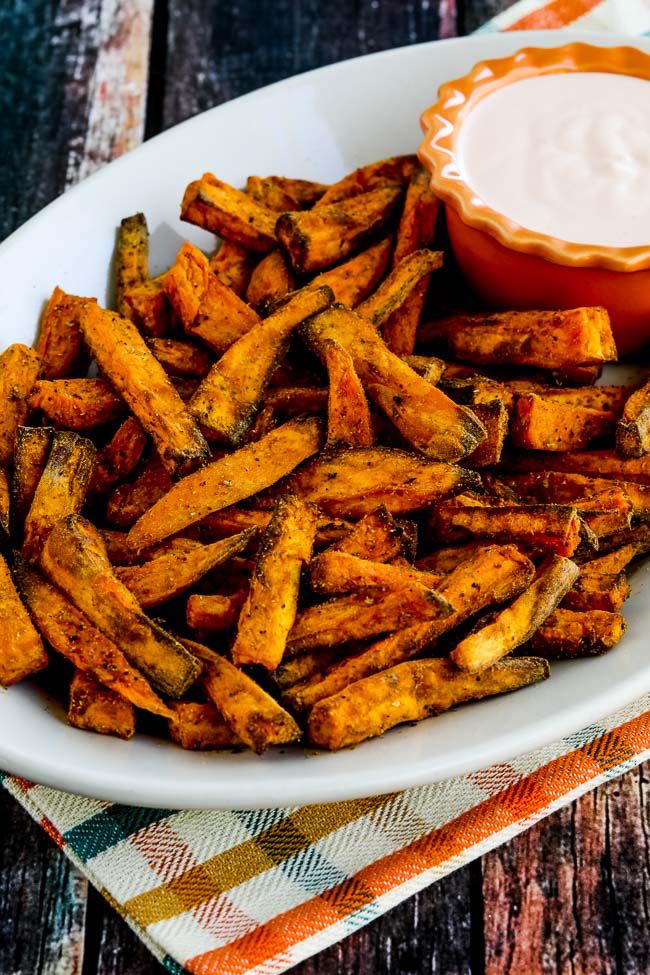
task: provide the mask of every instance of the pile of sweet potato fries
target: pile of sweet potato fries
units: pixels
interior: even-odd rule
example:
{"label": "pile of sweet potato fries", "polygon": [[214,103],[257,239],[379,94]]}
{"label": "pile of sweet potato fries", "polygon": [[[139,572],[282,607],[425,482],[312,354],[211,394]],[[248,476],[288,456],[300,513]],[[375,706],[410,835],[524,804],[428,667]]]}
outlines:
{"label": "pile of sweet potato fries", "polygon": [[66,659],[70,722],[78,727],[130,738],[141,709],[184,748],[266,747],[304,739],[316,747],[338,749],[465,702],[514,690],[549,677],[549,659],[583,657],[610,650],[625,632],[621,607],[629,592],[625,567],[650,549],[650,386],[596,386],[603,364],[617,358],[608,316],[603,308],[431,316],[444,285],[443,252],[435,247],[438,204],[415,157],[405,155],[364,166],[330,186],[284,177],[250,177],[242,192],[207,174],[186,187],[181,217],[219,236],[222,242],[211,258],[187,242],[164,274],[149,278],[147,225],[141,213],[121,221],[116,256],[116,312],[56,288],[45,308],[34,348],[16,344],[0,355],[0,624],[0,682],[6,687],[46,667],[51,652]]}

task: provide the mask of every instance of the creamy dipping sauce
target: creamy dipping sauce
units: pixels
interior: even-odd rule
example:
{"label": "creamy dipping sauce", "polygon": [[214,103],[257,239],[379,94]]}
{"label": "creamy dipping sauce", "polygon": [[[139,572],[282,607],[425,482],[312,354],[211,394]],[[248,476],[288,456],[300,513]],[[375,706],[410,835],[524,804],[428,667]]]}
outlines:
{"label": "creamy dipping sauce", "polygon": [[580,72],[535,76],[502,87],[480,101],[463,122],[457,148],[457,162],[462,177],[483,203],[528,229],[572,242],[615,247],[643,246],[650,243],[650,82],[640,78],[609,73]]}

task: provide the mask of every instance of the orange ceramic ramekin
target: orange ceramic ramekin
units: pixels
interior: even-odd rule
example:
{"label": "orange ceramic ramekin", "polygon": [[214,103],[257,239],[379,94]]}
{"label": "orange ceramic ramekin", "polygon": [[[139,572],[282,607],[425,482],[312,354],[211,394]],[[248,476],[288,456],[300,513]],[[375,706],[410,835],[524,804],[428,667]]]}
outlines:
{"label": "orange ceramic ramekin", "polygon": [[461,175],[456,159],[460,129],[475,105],[498,88],[536,75],[569,72],[603,72],[630,75],[650,80],[650,56],[632,47],[601,48],[576,42],[556,49],[525,48],[511,57],[481,62],[463,77],[441,86],[438,101],[420,116],[425,137],[417,153],[432,175],[432,189],[444,202],[451,245],[460,266],[477,295],[490,306],[504,308],[568,308],[583,305],[604,305],[610,313],[620,355],[628,354],[650,341],[650,227],[647,246],[621,248],[573,243],[529,230],[483,204]]}

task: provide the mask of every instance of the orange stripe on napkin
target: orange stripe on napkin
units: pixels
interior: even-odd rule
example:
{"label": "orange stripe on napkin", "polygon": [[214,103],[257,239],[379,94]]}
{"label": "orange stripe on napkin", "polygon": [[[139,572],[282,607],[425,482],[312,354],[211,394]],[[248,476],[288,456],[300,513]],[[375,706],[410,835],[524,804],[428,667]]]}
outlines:
{"label": "orange stripe on napkin", "polygon": [[532,29],[557,29],[567,26],[599,5],[603,0],[552,0],[546,6],[521,18],[503,30],[508,31],[516,31]]}

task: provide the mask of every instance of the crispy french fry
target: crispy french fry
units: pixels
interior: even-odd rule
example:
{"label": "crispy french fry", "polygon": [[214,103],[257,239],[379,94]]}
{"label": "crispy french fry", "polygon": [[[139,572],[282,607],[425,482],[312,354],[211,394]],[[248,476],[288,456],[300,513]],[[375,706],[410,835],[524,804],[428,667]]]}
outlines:
{"label": "crispy french fry", "polygon": [[599,610],[614,612],[620,610],[624,602],[629,598],[631,590],[626,578],[624,572],[605,574],[585,574],[581,572],[580,577],[564,598],[561,604],[563,608],[584,612]]}
{"label": "crispy french fry", "polygon": [[401,564],[389,564],[362,559],[334,549],[329,549],[319,555],[312,560],[310,571],[311,584],[314,591],[323,594],[337,594],[375,587],[379,587],[389,590],[399,590],[413,583],[437,589],[442,579],[441,575],[414,568],[409,563]]}
{"label": "crispy french fry", "polygon": [[20,599],[9,566],[0,554],[0,631],[2,635],[0,646],[0,686],[7,687],[16,683],[28,676],[45,668],[48,663],[48,657],[41,639]]}
{"label": "crispy french fry", "polygon": [[259,754],[271,745],[288,743],[301,737],[301,730],[291,715],[276,701],[248,676],[223,657],[192,641],[184,641],[185,645],[205,664],[202,682],[208,695],[224,718],[234,734],[247,745]]}
{"label": "crispy french fry", "polygon": [[85,303],[96,301],[92,298],[84,298],[68,294],[56,286],[41,317],[37,340],[34,344],[35,350],[41,358],[42,366],[42,375],[47,379],[57,379],[69,377],[79,370],[84,361],[83,342],[79,325],[79,314]]}
{"label": "crispy french fry", "polygon": [[41,362],[39,355],[32,349],[20,344],[12,344],[0,356],[0,466],[8,467],[13,458],[16,432],[18,427],[25,424],[30,411],[29,396],[40,372]]}
{"label": "crispy french fry", "polygon": [[246,293],[246,301],[263,314],[279,299],[283,298],[295,288],[296,282],[283,253],[279,250],[273,250],[263,257],[252,272]]}
{"label": "crispy french fry", "polygon": [[442,619],[451,614],[453,608],[439,593],[420,584],[412,582],[400,590],[392,591],[371,589],[332,599],[304,610],[298,615],[287,642],[287,654],[292,656],[317,647],[334,645],[369,638],[379,634],[401,629],[419,622]]}
{"label": "crispy french fry", "polygon": [[618,452],[625,457],[642,457],[650,452],[650,383],[647,383],[633,393],[626,402],[616,430],[616,444]]}
{"label": "crispy french fry", "polygon": [[62,593],[21,560],[17,565],[16,572],[21,593],[39,630],[50,645],[79,669],[90,673],[105,686],[120,694],[134,705],[164,717],[170,717],[170,710],[152,689],[144,677],[128,661],[120,649],[94,626]]}
{"label": "crispy french fry", "polygon": [[166,293],[187,334],[199,338],[220,355],[233,343],[260,321],[257,313],[213,273],[205,256],[191,244],[185,242],[179,251],[175,262],[167,273],[165,281]]}
{"label": "crispy french fry", "polygon": [[587,612],[577,612],[569,609],[561,608],[551,614],[533,636],[527,648],[535,654],[548,659],[565,659],[599,655],[606,652],[618,643],[626,630],[626,623],[621,613],[594,610]]}
{"label": "crispy french fry", "polygon": [[557,471],[629,482],[650,486],[650,457],[646,456],[635,458],[623,458],[614,450],[599,450],[577,451],[558,454],[528,453],[508,455],[502,463],[503,469],[510,473],[541,471]]}
{"label": "crispy french fry", "polygon": [[218,179],[210,173],[205,173],[202,178],[189,184],[185,192],[181,206],[181,219],[214,233],[226,240],[240,245],[251,251],[264,253],[276,246],[275,229],[277,214],[257,202],[247,195]]}
{"label": "crispy french fry", "polygon": [[392,247],[392,238],[387,236],[347,261],[317,275],[311,283],[312,288],[324,285],[330,286],[336,302],[353,308],[371,294],[383,276],[389,263]]}
{"label": "crispy french fry", "polygon": [[256,529],[248,529],[240,534],[205,546],[199,545],[186,552],[171,552],[157,557],[140,565],[123,567],[116,570],[116,575],[135,597],[142,608],[151,608],[169,600],[184,592],[207,573],[228,560],[234,555],[242,551],[256,534]]}
{"label": "crispy french fry", "polygon": [[119,228],[115,259],[116,277],[116,288],[117,310],[122,317],[129,317],[130,307],[125,300],[125,293],[132,288],[143,284],[148,278],[148,229],[144,214],[138,213],[122,220]]}
{"label": "crispy french fry", "polygon": [[509,429],[509,414],[502,402],[497,400],[490,402],[477,404],[472,406],[472,411],[485,428],[487,436],[464,461],[469,467],[480,468],[496,464],[500,461]]}
{"label": "crispy french fry", "polygon": [[184,529],[211,514],[245,499],[272,485],[319,449],[322,434],[318,419],[310,418],[291,420],[274,430],[262,439],[216,461],[177,484],[140,517],[129,533],[129,541],[134,549],[145,548]]}
{"label": "crispy french fry", "polygon": [[458,315],[433,323],[421,329],[420,338],[423,343],[436,340],[445,342],[455,357],[473,364],[495,364],[526,365],[547,369],[560,369],[578,364],[592,365],[615,360],[616,350],[606,309],[597,307],[583,307],[565,311],[521,311],[499,312],[480,315]]}
{"label": "crispy french fry", "polygon": [[[290,178],[281,176],[267,176],[260,181],[267,186],[274,186],[297,202],[301,209],[308,209],[316,203],[328,189],[327,184],[303,179]],[[261,178],[253,176],[248,178],[246,186],[246,192],[254,197],[253,187],[257,185],[256,181]]]}
{"label": "crispy french fry", "polygon": [[419,720],[444,711],[458,704],[516,690],[545,679],[550,675],[547,661],[532,657],[520,657],[499,662],[480,676],[461,673],[446,659],[409,661],[359,681],[337,694],[316,704],[309,715],[308,731],[311,744],[332,750],[342,748],[381,734],[395,726],[408,721]]}
{"label": "crispy french fry", "polygon": [[245,188],[246,194],[258,203],[275,212],[279,213],[287,211],[302,209],[298,199],[289,192],[285,187],[270,179],[261,178],[253,175],[248,177]]}
{"label": "crispy french fry", "polygon": [[239,443],[260,407],[263,395],[273,372],[285,352],[291,335],[306,318],[326,308],[333,299],[331,291],[324,287],[311,291],[297,292],[294,297],[274,314],[256,325],[234,343],[214,365],[190,402],[190,410],[203,430],[211,437],[222,439],[234,444]]}
{"label": "crispy french fry", "polygon": [[117,482],[127,477],[134,471],[140,460],[147,444],[147,437],[138,420],[130,415],[120,426],[108,443],[98,452],[89,488],[89,494],[95,494],[102,493]]}
{"label": "crispy french fry", "polygon": [[217,750],[236,746],[241,743],[214,705],[208,702],[198,702],[178,701],[172,703],[169,724],[170,738],[182,748],[192,750]]}
{"label": "crispy french fry", "polygon": [[189,628],[194,630],[208,632],[219,632],[236,626],[240,612],[247,595],[247,590],[243,590],[239,593],[231,595],[209,595],[193,594],[188,599],[186,609],[186,621]]}
{"label": "crispy french fry", "polygon": [[71,725],[79,729],[92,731],[96,733],[113,735],[125,739],[131,738],[135,732],[135,714],[133,705],[118,693],[104,686],[96,680],[92,674],[76,669],[71,682],[68,711],[68,720]]}
{"label": "crispy french fry", "polygon": [[96,306],[86,306],[81,316],[81,328],[87,342],[100,367],[126,401],[146,432],[151,436],[165,465],[172,476],[187,474],[205,462],[210,457],[207,445],[194,421],[159,363],[148,349],[144,340],[131,322]]}
{"label": "crispy french fry", "polygon": [[129,662],[138,668],[158,689],[172,697],[180,697],[196,678],[200,669],[197,661],[181,644],[143,614],[135,598],[114,573],[99,533],[89,522],[77,515],[69,515],[57,524],[49,535],[40,561],[46,574],[90,620],[94,625],[120,648]]}
{"label": "crispy french fry", "polygon": [[571,556],[576,550],[580,541],[580,519],[575,508],[569,505],[479,506],[454,504],[441,505],[435,512],[435,530],[437,538],[443,543],[460,542],[475,539],[483,539],[498,542],[515,541],[537,550],[553,552],[558,555]]}
{"label": "crispy french fry", "polygon": [[534,394],[518,396],[515,404],[511,428],[511,436],[514,446],[520,449],[526,449],[564,452],[584,449],[594,440],[604,437],[613,431],[618,420],[614,412],[586,408],[569,402],[564,403],[551,399],[546,399]]}
{"label": "crispy french fry", "polygon": [[374,327],[349,310],[336,306],[316,316],[302,329],[305,339],[317,349],[326,339],[333,339],[350,354],[357,373],[370,397],[411,444],[428,456],[442,460],[457,460],[474,450],[486,435],[485,429],[470,410],[454,403],[443,393],[412,370],[402,359],[390,352]]}
{"label": "crispy french fry", "polygon": [[96,451],[92,442],[73,433],[55,431],[53,435],[48,459],[36,488],[24,525],[22,555],[29,562],[38,562],[44,545],[50,533],[58,521],[68,515],[79,512],[83,506],[91,479]]}
{"label": "crispy french fry", "polygon": [[397,523],[385,505],[379,505],[361,518],[354,527],[339,540],[331,544],[334,550],[372,561],[386,562],[406,553],[406,541],[403,528]]}
{"label": "crispy french fry", "polygon": [[387,183],[407,184],[418,165],[415,155],[403,155],[388,158],[358,168],[327,188],[326,192],[321,196],[318,202],[318,207],[329,205],[345,199],[365,193],[378,187],[382,187]]}
{"label": "crispy french fry", "polygon": [[361,447],[370,447],[373,443],[373,434],[369,406],[362,386],[349,353],[330,338],[321,344],[320,352],[327,370],[329,383],[327,445],[344,444]]}
{"label": "crispy french fry", "polygon": [[392,448],[352,448],[335,448],[322,453],[282,483],[278,491],[288,491],[318,505],[329,515],[359,518],[384,505],[393,515],[409,513],[430,506],[438,500],[473,486],[478,482],[475,473],[452,465],[430,460],[413,453]]}
{"label": "crispy french fry", "polygon": [[275,234],[287,253],[293,268],[297,273],[306,273],[330,267],[349,256],[384,225],[390,216],[401,194],[401,186],[393,184],[388,184],[380,188],[328,205],[320,205],[310,211],[287,212],[280,215],[275,228]]}
{"label": "crispy french fry", "polygon": [[48,427],[32,427],[20,426],[16,432],[11,489],[11,534],[17,542],[22,539],[24,521],[33,499],[38,484],[46,464],[50,451],[53,429]]}
{"label": "crispy french fry", "polygon": [[217,251],[209,260],[210,270],[214,273],[221,283],[232,290],[238,297],[243,298],[253,269],[258,258],[258,255],[235,243],[223,240]]}
{"label": "crispy french fry", "polygon": [[296,618],[301,570],[310,559],[317,527],[318,510],[291,496],[277,500],[271,522],[262,539],[248,596],[239,616],[237,633],[232,649],[232,658],[235,665],[259,664],[270,670],[275,670],[282,660],[288,636]]}
{"label": "crispy french fry", "polygon": [[410,659],[435,643],[438,638],[487,606],[512,599],[525,589],[534,576],[534,565],[513,546],[490,546],[477,549],[474,555],[455,567],[436,589],[454,608],[454,612],[440,620],[415,624],[383,638],[361,651],[333,664],[325,674],[318,673],[295,684],[285,695],[286,702],[299,711],[306,710],[318,701],[337,693],[352,683]]}
{"label": "crispy french fry", "polygon": [[124,402],[104,380],[99,378],[81,378],[77,379],[39,380],[34,385],[28,401],[31,410],[41,410],[55,425],[79,432],[86,431],[119,418],[126,411]]}
{"label": "crispy french fry", "polygon": [[166,273],[148,280],[131,288],[124,293],[124,303],[128,310],[126,317],[133,321],[142,332],[151,337],[160,337],[169,334],[172,330],[176,321],[175,313],[169,301],[166,289]]}
{"label": "crispy french fry", "polygon": [[111,492],[108,498],[106,508],[106,518],[111,525],[123,528],[130,527],[149,509],[171,489],[172,481],[158,454],[154,452],[141,468],[135,480],[117,485]]}
{"label": "crispy french fry", "polygon": [[[443,255],[441,251],[422,249],[409,254],[396,264],[391,272],[373,294],[357,306],[356,311],[358,315],[371,323],[377,328],[381,328],[396,311],[401,307],[423,278],[441,267],[443,262]],[[412,352],[412,344],[409,348],[396,350],[399,354]]]}
{"label": "crispy french fry", "polygon": [[182,341],[175,339],[161,337],[150,339],[147,346],[169,375],[203,377],[207,374],[211,366],[213,359],[205,349],[191,342]]}
{"label": "crispy french fry", "polygon": [[493,620],[460,641],[450,655],[451,659],[461,670],[474,673],[490,667],[497,661],[528,641],[547,618],[557,607],[579,576],[579,567],[568,559],[554,556],[541,566],[535,579],[523,594],[519,596],[507,607],[499,612]]}

